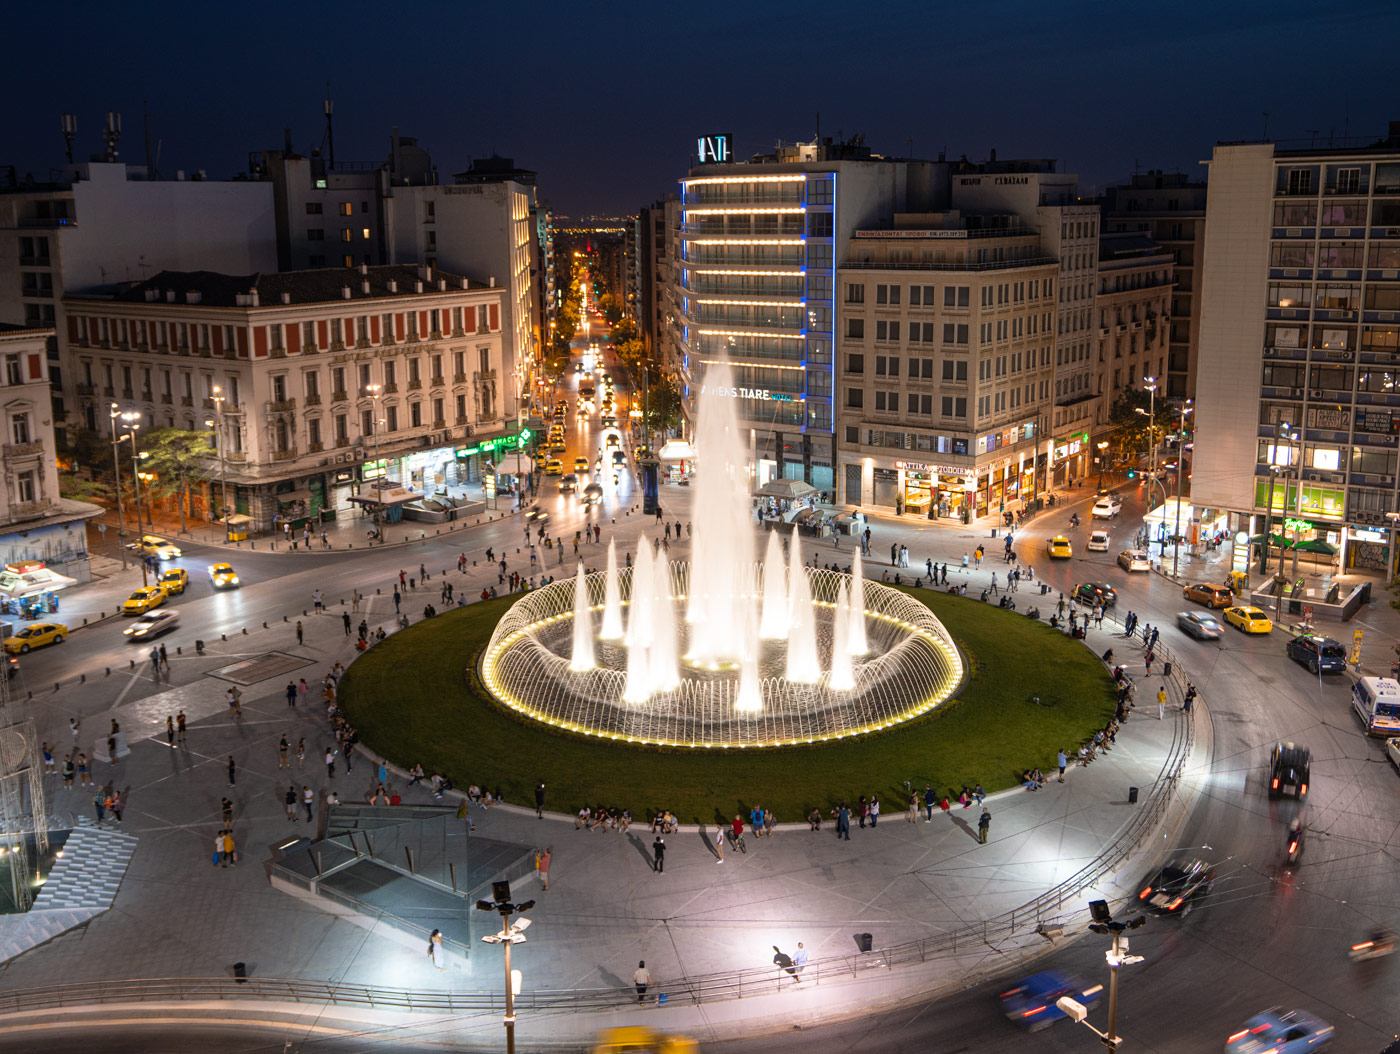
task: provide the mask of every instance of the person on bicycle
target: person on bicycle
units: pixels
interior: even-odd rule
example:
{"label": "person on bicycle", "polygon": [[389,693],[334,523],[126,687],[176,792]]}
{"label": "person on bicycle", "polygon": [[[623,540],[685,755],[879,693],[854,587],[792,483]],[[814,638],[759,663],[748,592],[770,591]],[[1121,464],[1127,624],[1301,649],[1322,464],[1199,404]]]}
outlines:
{"label": "person on bicycle", "polygon": [[731,822],[731,840],[737,845],[742,839],[744,828],[744,821],[740,815],[737,813]]}

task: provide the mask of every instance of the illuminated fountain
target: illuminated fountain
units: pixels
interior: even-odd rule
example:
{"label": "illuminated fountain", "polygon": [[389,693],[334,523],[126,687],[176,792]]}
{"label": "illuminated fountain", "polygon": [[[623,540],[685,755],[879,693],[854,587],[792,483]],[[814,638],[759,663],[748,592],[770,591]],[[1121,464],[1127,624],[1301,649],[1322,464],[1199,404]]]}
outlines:
{"label": "illuminated fountain", "polygon": [[738,426],[727,365],[711,365],[699,405],[692,561],[671,563],[641,537],[630,570],[620,570],[614,544],[610,542],[606,569],[532,591],[516,602],[498,624],[481,662],[482,679],[496,697],[518,713],[570,731],[643,743],[700,747],[757,747],[826,741],[884,729],[927,713],[956,693],[966,671],[953,639],[926,606],[902,591],[861,579],[858,552],[850,574],[803,566],[799,537],[792,533],[785,558],[782,537],[770,533],[762,562],[756,561],[745,435]]}

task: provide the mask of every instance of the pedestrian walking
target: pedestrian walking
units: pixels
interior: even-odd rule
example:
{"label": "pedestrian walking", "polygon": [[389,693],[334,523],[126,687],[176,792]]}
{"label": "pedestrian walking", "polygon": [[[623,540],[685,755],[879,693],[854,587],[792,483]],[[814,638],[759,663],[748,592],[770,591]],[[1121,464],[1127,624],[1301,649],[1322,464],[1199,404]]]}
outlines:
{"label": "pedestrian walking", "polygon": [[73,742],[75,749],[79,744],[79,733],[80,721],[75,717],[70,718],[70,728],[72,735]]}
{"label": "pedestrian walking", "polygon": [[109,808],[118,823],[122,823],[122,818],[129,792],[129,787],[113,795],[111,799]]}
{"label": "pedestrian walking", "polygon": [[1184,696],[1182,709],[1188,716],[1191,712],[1194,701],[1198,693],[1194,685],[1188,682],[1188,686]]}
{"label": "pedestrian walking", "polygon": [[850,810],[845,801],[842,801],[835,812],[837,825],[836,830],[838,839],[850,840]]}
{"label": "pedestrian walking", "polygon": [[73,785],[73,781],[75,770],[75,766],[72,754],[66,755],[62,770],[63,784],[64,789],[71,789]]}
{"label": "pedestrian walking", "polygon": [[159,649],[153,646],[149,654],[152,665],[152,673],[154,677],[159,678],[160,668],[160,656]]}
{"label": "pedestrian walking", "polygon": [[168,746],[174,747],[176,731],[174,724],[174,720],[171,715],[167,715],[167,726],[166,731]]}
{"label": "pedestrian walking", "polygon": [[95,810],[97,824],[100,825],[105,821],[106,801],[103,791],[99,789],[93,796],[93,802]]}
{"label": "pedestrian walking", "polygon": [[323,613],[323,595],[321,590],[317,588],[313,593],[312,597],[313,601],[313,609],[318,616]]}
{"label": "pedestrian walking", "polygon": [[313,814],[314,792],[306,785],[304,785],[301,794],[301,802],[306,814],[306,822],[312,822],[313,818]]}
{"label": "pedestrian walking", "polygon": [[[352,629],[352,620],[349,612],[343,612],[342,614],[344,630],[344,634],[347,638],[351,635]],[[358,607],[358,602],[356,602],[356,607]]]}
{"label": "pedestrian walking", "polygon": [[714,839],[714,846],[717,859],[715,863],[722,863],[724,858],[724,840],[725,842],[724,827],[722,824],[717,824]]}
{"label": "pedestrian walking", "polygon": [[227,768],[230,787],[234,787],[236,783],[236,768],[233,756],[229,754],[227,762]]}
{"label": "pedestrian walking", "polygon": [[289,680],[284,693],[289,708],[295,708],[298,694],[297,684],[293,681]]}
{"label": "pedestrian walking", "polygon": [[288,821],[295,821],[297,808],[298,796],[295,786],[290,784],[285,795],[285,810]]}
{"label": "pedestrian walking", "polygon": [[918,801],[917,793],[911,793],[908,804],[906,819],[907,823],[917,823]]}
{"label": "pedestrian walking", "polygon": [[296,757],[299,769],[304,766],[305,754],[305,737],[299,739],[296,751]]}
{"label": "pedestrian walking", "polygon": [[182,709],[176,716],[177,730],[177,739],[179,743],[184,744],[186,740],[186,727],[187,719]]}
{"label": "pedestrian walking", "polygon": [[309,687],[305,678],[301,678],[298,683],[298,697],[300,704],[305,705],[309,692]]}
{"label": "pedestrian walking", "polygon": [[298,646],[302,645],[304,641],[304,631],[302,622],[298,620],[295,627]]}
{"label": "pedestrian walking", "polygon": [[537,867],[542,885],[542,889],[546,891],[549,889],[549,872],[552,855],[552,848],[547,846],[537,857]]}
{"label": "pedestrian walking", "polygon": [[541,780],[535,788],[535,799],[537,819],[542,819],[543,806],[545,797],[545,783]]}
{"label": "pedestrian walking", "polygon": [[658,835],[653,842],[653,870],[658,873],[664,873],[664,859],[666,846],[665,845],[664,838]]}
{"label": "pedestrian walking", "polygon": [[808,962],[809,957],[807,952],[803,943],[799,942],[796,950],[792,958],[795,969],[793,972],[795,977],[799,980]]}
{"label": "pedestrian walking", "polygon": [[984,807],[981,812],[978,823],[979,835],[979,844],[986,844],[988,836],[991,819],[989,811]]}
{"label": "pedestrian walking", "polygon": [[1067,765],[1067,757],[1064,750],[1057,751],[1058,782],[1063,783],[1065,772]]}
{"label": "pedestrian walking", "polygon": [[1157,697],[1158,715],[1159,721],[1163,719],[1166,700],[1166,695],[1165,686],[1160,686],[1157,692]]}
{"label": "pedestrian walking", "polygon": [[924,794],[924,803],[926,814],[925,823],[932,822],[933,809],[936,803],[936,796],[932,790],[931,785],[927,784]]}
{"label": "pedestrian walking", "polygon": [[335,753],[334,749],[328,747],[325,753],[325,762],[327,769],[328,778],[334,778],[335,774],[335,762],[334,764]]}
{"label": "pedestrian walking", "polygon": [[429,954],[436,969],[440,971],[445,971],[445,956],[443,938],[440,929],[434,929],[430,935]]}
{"label": "pedestrian walking", "polygon": [[280,739],[278,751],[279,762],[278,768],[290,768],[289,757],[289,744],[287,738],[287,733],[284,732]]}
{"label": "pedestrian walking", "polygon": [[654,983],[650,973],[647,969],[644,960],[639,962],[637,970],[633,973],[633,981],[638,997],[638,1005],[643,1004],[647,990]]}
{"label": "pedestrian walking", "polygon": [[159,664],[160,668],[168,672],[169,668],[169,663],[166,646],[163,642],[159,647]]}
{"label": "pedestrian walking", "polygon": [[90,774],[88,761],[84,753],[78,752],[76,760],[77,773],[80,785],[87,786],[91,786],[92,782]]}

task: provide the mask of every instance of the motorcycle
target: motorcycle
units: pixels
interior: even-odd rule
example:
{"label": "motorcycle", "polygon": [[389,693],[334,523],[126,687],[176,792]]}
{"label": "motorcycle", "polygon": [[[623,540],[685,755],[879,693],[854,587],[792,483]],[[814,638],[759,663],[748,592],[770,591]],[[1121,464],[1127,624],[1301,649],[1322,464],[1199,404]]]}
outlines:
{"label": "motorcycle", "polygon": [[1357,962],[1386,957],[1395,950],[1396,942],[1396,935],[1387,930],[1382,929],[1376,931],[1366,940],[1352,946],[1349,951],[1349,957],[1352,962]]}
{"label": "motorcycle", "polygon": [[1291,865],[1299,862],[1303,847],[1304,828],[1296,818],[1290,826],[1287,844],[1287,863]]}

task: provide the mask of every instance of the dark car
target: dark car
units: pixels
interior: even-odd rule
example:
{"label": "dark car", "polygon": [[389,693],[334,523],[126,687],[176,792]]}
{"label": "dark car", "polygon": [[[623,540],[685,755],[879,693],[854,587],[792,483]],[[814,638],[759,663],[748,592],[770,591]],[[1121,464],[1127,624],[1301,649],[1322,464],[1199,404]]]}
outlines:
{"label": "dark car", "polygon": [[1105,607],[1115,606],[1117,597],[1116,590],[1109,584],[1105,582],[1098,583],[1084,583],[1076,586],[1073,594],[1077,599],[1091,603],[1103,603]]}
{"label": "dark car", "polygon": [[1167,864],[1146,879],[1138,895],[1143,907],[1160,915],[1187,915],[1200,898],[1207,894],[1215,875],[1214,867],[1201,859],[1178,859]]}
{"label": "dark car", "polygon": [[1305,666],[1314,674],[1321,672],[1332,673],[1344,672],[1347,666],[1348,656],[1345,647],[1338,641],[1329,637],[1309,635],[1303,635],[1290,639],[1285,647],[1289,658]]}
{"label": "dark car", "polygon": [[1272,798],[1288,794],[1300,799],[1306,797],[1310,780],[1310,751],[1291,742],[1279,742],[1272,749],[1270,759],[1270,775],[1269,796]]}
{"label": "dark car", "polygon": [[1059,971],[1046,971],[1026,978],[1014,988],[1000,995],[1003,1013],[1010,1021],[1030,1031],[1037,1031],[1067,1016],[1056,1004],[1060,998],[1069,996],[1088,1008],[1097,1004],[1102,996],[1102,985],[1089,986]]}

